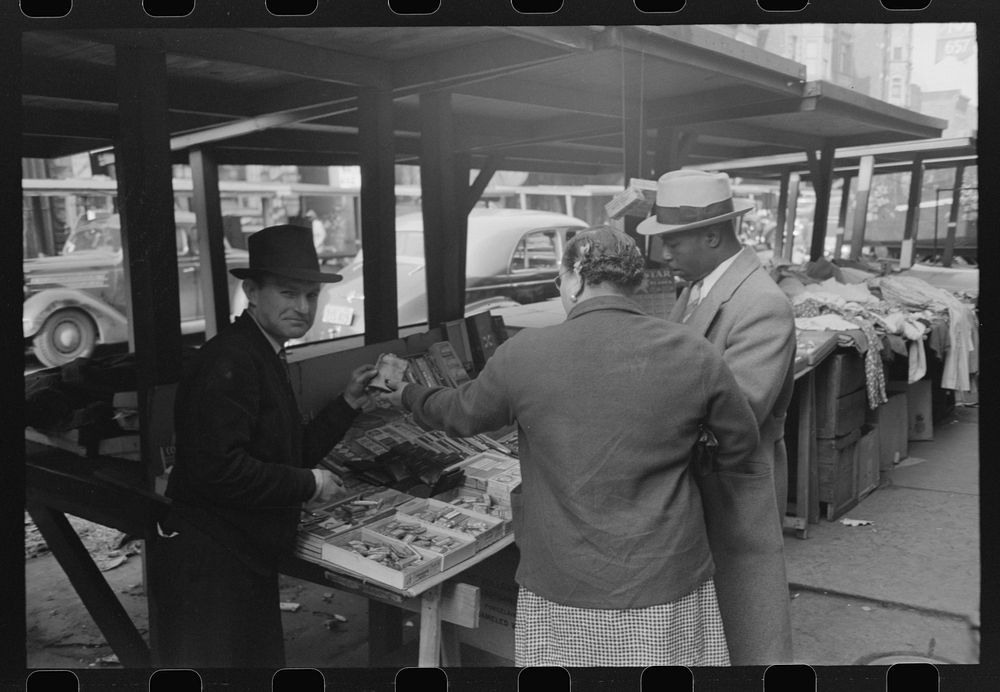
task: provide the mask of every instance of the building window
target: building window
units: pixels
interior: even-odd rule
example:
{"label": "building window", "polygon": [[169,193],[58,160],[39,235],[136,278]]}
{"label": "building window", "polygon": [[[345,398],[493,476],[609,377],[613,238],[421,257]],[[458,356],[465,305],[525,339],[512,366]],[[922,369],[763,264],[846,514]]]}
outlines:
{"label": "building window", "polygon": [[892,50],[892,59],[897,61],[903,59],[903,50],[902,46],[895,46]]}
{"label": "building window", "polygon": [[893,77],[891,81],[890,94],[890,99],[898,99],[902,98],[902,78],[898,77]]}

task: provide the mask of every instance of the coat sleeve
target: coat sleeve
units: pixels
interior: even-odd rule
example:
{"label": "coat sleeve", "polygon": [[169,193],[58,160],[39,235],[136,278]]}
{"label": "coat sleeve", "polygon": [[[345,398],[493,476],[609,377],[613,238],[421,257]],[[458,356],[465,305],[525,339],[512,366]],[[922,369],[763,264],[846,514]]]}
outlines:
{"label": "coat sleeve", "polygon": [[416,421],[428,428],[443,430],[451,435],[463,437],[499,429],[514,421],[514,414],[504,376],[511,366],[509,341],[500,346],[477,377],[457,388],[430,388],[415,384],[407,385],[403,393],[403,405],[412,412]]}
{"label": "coat sleeve", "polygon": [[179,398],[176,412],[179,462],[184,464],[185,483],[201,497],[224,507],[288,506],[306,501],[316,489],[311,470],[289,465],[262,461],[250,453],[255,422],[260,417],[261,385],[250,355],[236,351],[211,358],[187,384],[190,388],[183,399]]}
{"label": "coat sleeve", "polygon": [[317,416],[306,426],[303,439],[303,459],[306,467],[313,467],[342,439],[360,411],[353,409],[345,400],[341,394],[323,408]]}
{"label": "coat sleeve", "polygon": [[707,407],[706,425],[715,435],[718,441],[716,463],[718,470],[747,473],[758,473],[770,469],[767,465],[751,461],[751,457],[759,442],[759,430],[752,410],[735,379],[720,357],[713,367],[709,363],[705,369],[706,375],[705,382]]}
{"label": "coat sleeve", "polygon": [[755,299],[740,307],[739,317],[729,332],[723,353],[724,359],[748,401],[759,426],[765,422],[782,390],[795,350],[795,336],[794,315],[790,304],[785,300],[779,298],[771,300]]}

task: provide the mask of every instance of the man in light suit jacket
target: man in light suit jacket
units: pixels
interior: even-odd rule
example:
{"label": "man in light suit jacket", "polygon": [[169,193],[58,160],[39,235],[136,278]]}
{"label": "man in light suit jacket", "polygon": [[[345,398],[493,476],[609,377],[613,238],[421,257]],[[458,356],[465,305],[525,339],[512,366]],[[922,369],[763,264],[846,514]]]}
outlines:
{"label": "man in light suit jacket", "polygon": [[789,599],[783,552],[782,520],[787,505],[787,456],[783,439],[785,418],[794,385],[795,326],[791,304],[765,270],[752,249],[741,245],[736,230],[741,216],[753,207],[752,201],[733,199],[729,178],[724,174],[682,169],[660,176],[654,215],[639,224],[638,233],[654,236],[651,251],[654,260],[665,262],[676,277],[689,281],[668,319],[685,323],[718,347],[754,412],[760,430],[760,442],[752,458],[754,473],[723,477],[720,473],[702,484],[710,543],[717,566],[716,582],[719,602],[733,665],[760,665],[792,661]]}

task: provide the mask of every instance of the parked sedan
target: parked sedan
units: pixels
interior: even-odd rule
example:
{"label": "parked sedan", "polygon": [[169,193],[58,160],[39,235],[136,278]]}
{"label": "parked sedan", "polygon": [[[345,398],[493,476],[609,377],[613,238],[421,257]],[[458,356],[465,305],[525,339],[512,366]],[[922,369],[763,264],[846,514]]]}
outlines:
{"label": "parked sedan", "polygon": [[[533,210],[476,208],[469,214],[466,265],[466,305],[468,314],[495,307],[537,302],[558,296],[553,280],[557,276],[565,242],[578,230],[587,227],[587,222],[564,214]],[[425,323],[427,319],[427,301],[422,218],[419,212],[398,217],[396,223],[397,264],[396,271],[399,324],[405,326]],[[364,333],[363,257],[360,253],[340,271],[345,280],[323,287],[314,326],[300,341],[305,342]]]}
{"label": "parked sedan", "polygon": [[[24,279],[23,334],[39,361],[46,366],[61,366],[77,358],[90,356],[97,345],[123,342],[128,340],[127,297],[124,274],[119,215],[104,213],[78,223],[68,237],[60,255],[28,259],[23,262]],[[184,334],[205,331],[204,306],[199,275],[202,270],[198,255],[198,229],[194,213],[177,210],[175,214],[181,329]],[[228,266],[245,266],[248,262],[247,251],[232,248],[226,243],[226,261]],[[229,287],[231,300],[239,291],[239,281],[230,276]]]}

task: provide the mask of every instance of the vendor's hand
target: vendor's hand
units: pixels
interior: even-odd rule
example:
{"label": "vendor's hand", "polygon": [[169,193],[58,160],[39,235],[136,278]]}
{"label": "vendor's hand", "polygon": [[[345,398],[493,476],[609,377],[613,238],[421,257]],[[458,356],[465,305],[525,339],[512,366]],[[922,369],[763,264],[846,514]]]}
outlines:
{"label": "vendor's hand", "polygon": [[353,408],[360,409],[369,401],[369,397],[366,387],[373,377],[377,374],[377,370],[373,364],[367,364],[358,367],[352,372],[350,380],[343,394],[345,401]]}
{"label": "vendor's hand", "polygon": [[338,497],[345,494],[346,490],[341,480],[337,475],[326,469],[313,468],[312,471],[316,485],[316,489],[313,495],[307,502],[307,507],[314,506],[321,506],[327,504]]}
{"label": "vendor's hand", "polygon": [[404,381],[386,379],[386,385],[390,388],[391,392],[381,393],[377,396],[379,400],[400,409],[404,409],[402,397],[403,391],[408,383]]}

